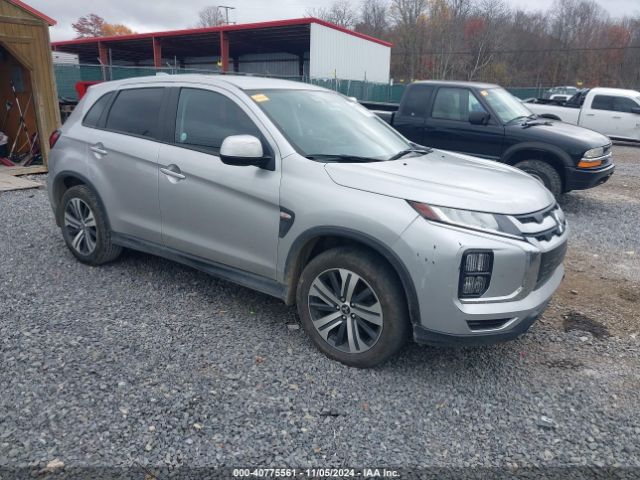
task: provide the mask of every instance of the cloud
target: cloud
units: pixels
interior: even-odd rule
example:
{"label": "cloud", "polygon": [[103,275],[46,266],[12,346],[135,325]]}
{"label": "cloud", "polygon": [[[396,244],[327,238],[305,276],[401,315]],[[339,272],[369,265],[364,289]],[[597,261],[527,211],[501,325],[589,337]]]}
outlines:
{"label": "cloud", "polygon": [[[197,12],[208,5],[223,4],[236,7],[230,13],[230,20],[239,23],[246,23],[289,18],[296,18],[304,16],[306,10],[330,5],[332,0],[196,0],[179,2],[175,0],[103,0],[99,2],[81,2],[69,0],[25,0],[31,5],[57,20],[59,24],[51,29],[52,40],[66,40],[75,37],[70,24],[85,14],[96,13],[111,23],[122,23],[139,32],[149,32],[193,27],[197,22]],[[599,0],[600,4],[614,16],[640,12],[640,6],[633,12],[629,7],[629,0]],[[510,7],[516,8],[531,9],[531,0],[506,0]],[[552,5],[553,0],[538,0],[535,4],[535,9],[545,9]],[[352,0],[354,5],[358,5],[361,0]]]}

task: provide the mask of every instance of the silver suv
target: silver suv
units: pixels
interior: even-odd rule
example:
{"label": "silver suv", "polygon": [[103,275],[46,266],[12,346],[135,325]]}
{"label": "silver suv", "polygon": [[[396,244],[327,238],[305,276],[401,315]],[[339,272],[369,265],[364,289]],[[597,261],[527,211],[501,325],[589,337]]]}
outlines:
{"label": "silver suv", "polygon": [[361,105],[337,93],[300,83],[252,77],[181,75],[131,79],[92,86],[60,131],[53,134],[48,190],[56,221],[69,248],[81,262],[96,265],[114,260],[124,247],[154,253],[296,304],[304,327],[322,353],[351,366],[368,367],[381,363],[399,350],[410,335],[419,343],[469,345],[512,339],[526,331],[544,309],[562,279],[567,230],[564,216],[550,192],[529,175],[505,165],[414,145]]}

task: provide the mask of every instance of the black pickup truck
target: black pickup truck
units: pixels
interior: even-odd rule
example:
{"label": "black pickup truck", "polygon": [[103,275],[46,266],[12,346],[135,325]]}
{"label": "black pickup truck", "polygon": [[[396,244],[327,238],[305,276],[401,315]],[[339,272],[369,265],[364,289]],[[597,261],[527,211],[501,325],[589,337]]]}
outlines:
{"label": "black pickup truck", "polygon": [[538,178],[557,197],[562,193],[577,189],[586,189],[605,183],[614,172],[614,164],[611,157],[611,142],[608,137],[591,130],[547,118],[538,117],[527,109],[526,105],[499,86],[485,83],[434,81],[421,81],[410,84],[404,93],[400,104],[370,103],[362,102],[364,106],[372,110],[410,140],[417,144],[438,149],[453,151],[502,162],[515,166]]}

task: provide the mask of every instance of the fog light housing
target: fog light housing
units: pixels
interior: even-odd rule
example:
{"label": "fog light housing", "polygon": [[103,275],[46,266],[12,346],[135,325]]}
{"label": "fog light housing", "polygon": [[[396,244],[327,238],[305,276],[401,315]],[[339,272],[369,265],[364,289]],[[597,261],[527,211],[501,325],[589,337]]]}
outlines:
{"label": "fog light housing", "polygon": [[459,298],[476,298],[482,296],[489,288],[491,278],[493,263],[493,251],[467,251],[463,254],[460,269],[459,292]]}

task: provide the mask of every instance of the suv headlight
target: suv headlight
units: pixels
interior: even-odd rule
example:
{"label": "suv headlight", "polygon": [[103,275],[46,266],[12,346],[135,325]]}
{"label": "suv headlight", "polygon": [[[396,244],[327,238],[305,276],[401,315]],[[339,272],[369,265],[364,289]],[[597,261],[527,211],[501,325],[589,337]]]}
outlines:
{"label": "suv headlight", "polygon": [[479,231],[515,238],[522,239],[522,235],[515,225],[504,215],[445,207],[429,205],[424,203],[409,201],[408,202],[422,217],[428,220],[469,229]]}
{"label": "suv headlight", "polygon": [[588,150],[584,153],[583,158],[587,159],[591,159],[601,157],[604,155],[604,147],[599,147]]}

